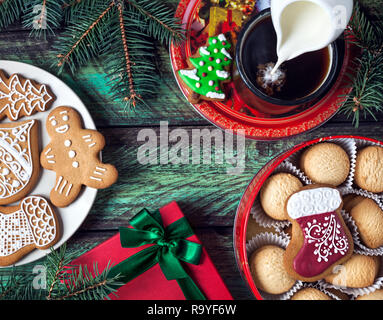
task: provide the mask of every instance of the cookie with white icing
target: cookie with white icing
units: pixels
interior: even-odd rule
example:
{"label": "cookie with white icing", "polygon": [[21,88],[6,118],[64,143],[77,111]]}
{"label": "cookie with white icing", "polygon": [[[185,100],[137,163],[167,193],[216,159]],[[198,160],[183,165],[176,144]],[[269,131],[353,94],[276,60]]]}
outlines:
{"label": "cookie with white icing", "polygon": [[0,124],[0,205],[10,204],[21,199],[29,193],[38,181],[40,171],[39,156],[38,123],[36,120],[27,120],[29,121],[6,123]]}
{"label": "cookie with white icing", "polygon": [[35,249],[47,249],[55,244],[58,240],[60,236],[60,229],[57,217],[54,211],[46,199],[38,196],[30,196],[23,199],[19,205],[15,206],[0,207],[0,232],[1,236],[0,247],[0,266],[10,266]]}
{"label": "cookie with white icing", "polygon": [[230,53],[232,45],[223,33],[214,37],[210,37],[208,40],[207,46],[203,46],[198,49],[198,53],[188,59],[189,68],[178,70],[178,77],[190,88],[191,92],[188,96],[188,100],[192,103],[197,103],[201,100],[220,101],[226,100],[227,96],[223,89],[223,83],[229,82],[231,79],[231,68],[233,59]]}
{"label": "cookie with white icing", "polygon": [[305,187],[290,196],[286,203],[286,211],[288,218],[292,223],[292,237],[284,256],[284,264],[287,271],[295,279],[307,282],[314,282],[324,278],[324,277],[332,272],[334,267],[347,261],[352,255],[354,246],[352,236],[341,215],[341,211],[343,204],[341,194],[336,188],[326,185],[310,185]]}
{"label": "cookie with white icing", "polygon": [[40,84],[35,81],[26,78],[18,74],[13,74],[8,78],[3,71],[0,70],[0,119],[6,117],[14,122],[24,116],[29,116],[39,112],[43,112],[49,109],[53,103],[55,98],[49,87],[44,84]]}
{"label": "cookie with white icing", "polygon": [[98,189],[106,188],[115,183],[118,177],[118,173],[115,167],[110,164],[104,164],[100,159],[100,151],[104,148],[105,140],[102,134],[97,131],[83,128],[80,114],[73,108],[62,106],[54,109],[48,116],[46,124],[47,131],[51,139],[50,143],[45,147],[40,156],[40,162],[44,169],[56,171],[56,181],[50,193],[50,200],[56,206],[61,207],[65,207],[72,203],[78,196],[83,185]]}

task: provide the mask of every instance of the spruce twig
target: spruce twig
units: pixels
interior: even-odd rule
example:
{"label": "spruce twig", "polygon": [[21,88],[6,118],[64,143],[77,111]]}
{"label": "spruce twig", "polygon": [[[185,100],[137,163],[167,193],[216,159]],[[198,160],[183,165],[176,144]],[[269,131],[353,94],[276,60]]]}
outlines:
{"label": "spruce twig", "polygon": [[356,1],[353,16],[349,25],[348,32],[346,39],[362,49],[361,57],[355,58],[350,69],[356,70],[355,75],[348,73],[349,82],[348,86],[353,90],[346,96],[343,104],[340,108],[340,112],[345,114],[349,119],[351,116],[353,125],[358,129],[361,117],[367,118],[368,115],[377,121],[376,113],[383,111],[383,90],[382,86],[383,80],[383,25],[381,21],[370,21],[357,1]]}

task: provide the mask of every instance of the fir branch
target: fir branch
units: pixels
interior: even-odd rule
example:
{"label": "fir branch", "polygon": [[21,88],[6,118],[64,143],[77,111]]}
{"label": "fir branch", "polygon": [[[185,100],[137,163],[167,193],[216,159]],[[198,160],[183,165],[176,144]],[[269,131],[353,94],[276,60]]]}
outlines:
{"label": "fir branch", "polygon": [[[109,33],[104,40],[104,47],[100,57],[103,61],[109,79],[108,84],[111,88],[112,98],[116,100],[123,100],[127,109],[134,108],[138,103],[145,104],[143,97],[147,98],[155,94],[159,79],[154,62],[156,55],[155,47],[151,38],[141,32],[135,21],[131,20],[134,13],[124,8],[122,19],[120,10],[116,19],[112,21],[108,28]],[[123,9],[122,5],[119,9]]]}
{"label": "fir branch", "polygon": [[365,119],[369,114],[373,119],[377,120],[375,113],[383,111],[383,90],[382,86],[383,80],[383,53],[375,54],[365,50],[361,58],[356,59],[353,66],[357,71],[355,76],[349,76],[352,89],[351,93],[346,96],[345,103],[341,106],[340,111],[345,114],[348,118],[352,117],[353,124],[355,127],[359,127],[360,119],[362,115]]}
{"label": "fir branch", "polygon": [[367,118],[367,116],[371,116],[375,120],[377,120],[376,113],[383,111],[383,90],[382,86],[383,80],[383,25],[381,21],[371,21],[360,6],[356,1],[353,16],[349,25],[348,32],[346,39],[362,49],[361,58],[355,58],[350,69],[355,71],[348,74],[349,81],[348,86],[353,90],[347,95],[345,95],[345,101],[340,108],[340,112],[345,114],[348,118],[352,117],[352,122],[355,127],[359,127],[361,117]]}
{"label": "fir branch", "polygon": [[0,30],[1,30],[5,28],[19,19],[22,13],[25,9],[24,2],[24,0],[4,0],[0,2]]}
{"label": "fir branch", "polygon": [[98,55],[105,35],[108,31],[105,27],[105,22],[109,20],[113,14],[113,9],[115,5],[115,2],[111,1],[106,6],[104,1],[96,0],[94,2],[97,10],[90,12],[85,7],[77,12],[76,19],[72,20],[65,33],[58,38],[55,49],[61,53],[57,55],[59,59],[56,65],[61,73],[65,65],[68,65],[73,74],[78,66],[86,64],[91,59]]}
{"label": "fir branch", "polygon": [[134,17],[137,21],[137,25],[141,27],[142,32],[146,32],[150,36],[161,42],[163,44],[169,44],[173,39],[176,43],[182,41],[185,37],[183,28],[180,20],[174,16],[172,9],[167,7],[163,2],[161,2],[150,0],[125,0],[129,11],[137,13]]}
{"label": "fir branch", "polygon": [[24,16],[23,17],[23,24],[24,28],[31,30],[31,36],[38,38],[43,37],[45,40],[47,33],[54,35],[54,29],[57,29],[60,25],[62,18],[63,13],[62,8],[62,0],[31,0],[27,2]]}
{"label": "fir branch", "polygon": [[364,50],[377,53],[382,51],[383,45],[383,25],[381,21],[375,19],[375,21],[370,20],[361,7],[358,1],[356,1],[354,6],[354,10],[353,15],[348,26],[346,34],[346,39],[352,43],[358,46]]}

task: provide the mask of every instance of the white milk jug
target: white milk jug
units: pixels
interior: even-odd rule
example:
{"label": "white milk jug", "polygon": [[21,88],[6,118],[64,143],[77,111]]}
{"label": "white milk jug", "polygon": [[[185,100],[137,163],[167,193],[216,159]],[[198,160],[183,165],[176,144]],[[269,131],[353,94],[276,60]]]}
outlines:
{"label": "white milk jug", "polygon": [[272,72],[273,73],[277,70],[282,63],[298,56],[304,53],[319,50],[326,47],[340,36],[347,26],[352,14],[353,6],[353,0],[271,0],[271,15],[273,23],[277,36],[277,50],[278,60]]}

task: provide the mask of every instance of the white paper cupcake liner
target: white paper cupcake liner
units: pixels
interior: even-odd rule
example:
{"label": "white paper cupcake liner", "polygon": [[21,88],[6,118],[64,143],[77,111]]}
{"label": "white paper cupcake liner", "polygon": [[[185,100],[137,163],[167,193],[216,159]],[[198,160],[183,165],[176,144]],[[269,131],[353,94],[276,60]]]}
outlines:
{"label": "white paper cupcake liner", "polygon": [[[274,219],[267,215],[262,206],[260,202],[260,198],[258,194],[255,200],[252,208],[251,209],[251,214],[252,216],[260,226],[267,228],[275,228],[276,230],[280,230],[292,224],[288,221],[279,221]],[[304,175],[302,171],[301,171],[289,162],[284,161],[274,170],[273,174],[284,173],[288,173],[293,175],[297,177],[301,181],[303,185],[311,184],[311,181]]]}
{"label": "white paper cupcake liner", "polygon": [[[337,188],[352,188],[354,178],[355,170],[356,159],[357,149],[356,143],[354,139],[340,138],[341,139],[325,140],[320,141],[316,144],[323,143],[333,143],[338,145],[344,149],[348,155],[350,160],[350,171],[348,176],[345,182]],[[292,163],[295,167],[300,168],[300,159],[302,155],[306,150],[306,149],[311,147],[315,144],[309,146],[290,156],[287,160],[288,162]]]}
{"label": "white paper cupcake liner", "polygon": [[324,290],[331,288],[336,289],[344,293],[352,296],[355,297],[368,294],[373,292],[378,289],[381,289],[383,286],[383,258],[381,257],[380,256],[381,261],[380,262],[380,269],[376,278],[373,284],[370,286],[362,288],[352,288],[341,286],[334,285],[326,282],[325,280],[321,280],[318,284],[321,288],[326,289]]}
{"label": "white paper cupcake liner", "polygon": [[[272,233],[261,233],[249,240],[246,245],[246,251],[249,258],[253,252],[262,247],[268,245],[274,245],[286,249],[290,240]],[[288,291],[284,293],[279,295],[275,295],[267,293],[262,291],[258,288],[263,299],[268,300],[288,300],[301,288],[303,283],[297,280],[293,287]]]}
{"label": "white paper cupcake liner", "polygon": [[[343,300],[331,292],[323,288],[316,282],[317,283],[302,283],[302,285],[300,289],[297,291],[307,288],[313,288],[318,290],[322,292],[331,298],[331,299],[336,300]],[[291,300],[291,297],[290,298]]]}
{"label": "white paper cupcake liner", "polygon": [[[344,217],[347,225],[348,225],[353,237],[354,245],[354,252],[360,254],[372,256],[383,256],[383,246],[375,249],[371,249],[364,245],[361,239],[359,231],[356,224],[351,215],[347,213]],[[377,195],[363,190],[350,189],[348,190],[344,190],[345,194],[344,195],[354,194],[360,196],[374,200],[378,205],[383,212],[383,205],[378,196]]]}

